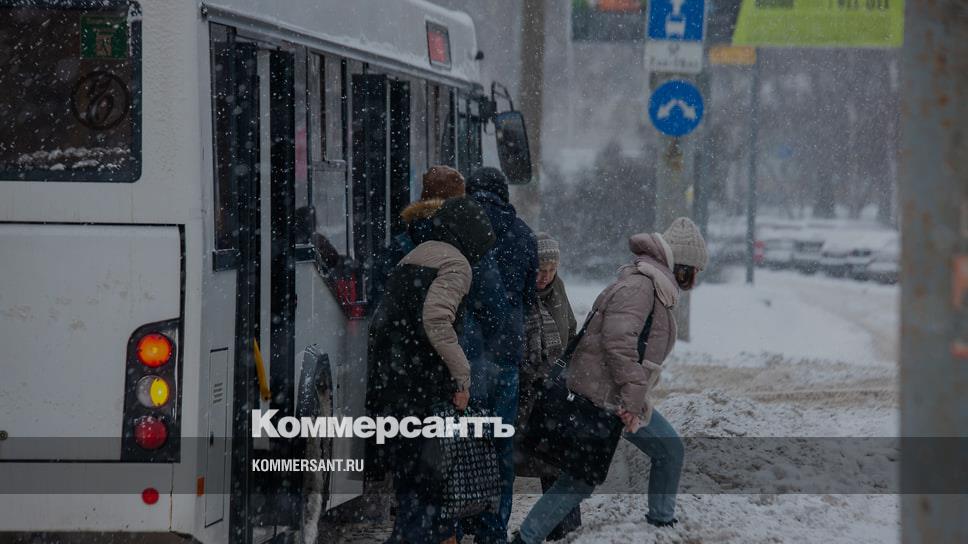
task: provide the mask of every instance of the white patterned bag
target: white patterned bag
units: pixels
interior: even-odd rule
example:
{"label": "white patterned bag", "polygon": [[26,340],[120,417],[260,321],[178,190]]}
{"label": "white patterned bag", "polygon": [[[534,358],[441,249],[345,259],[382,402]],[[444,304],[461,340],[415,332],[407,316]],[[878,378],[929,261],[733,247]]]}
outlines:
{"label": "white patterned bag", "polygon": [[[478,438],[473,435],[473,426],[470,426],[471,436],[433,439],[436,444],[439,462],[436,470],[441,492],[441,518],[446,519],[462,518],[478,514],[488,510],[497,511],[500,502],[501,480],[494,443],[493,428],[489,425],[484,425],[484,437]],[[474,417],[490,417],[484,411],[470,407],[463,413],[458,412],[453,405],[437,407],[435,415],[443,418]]]}

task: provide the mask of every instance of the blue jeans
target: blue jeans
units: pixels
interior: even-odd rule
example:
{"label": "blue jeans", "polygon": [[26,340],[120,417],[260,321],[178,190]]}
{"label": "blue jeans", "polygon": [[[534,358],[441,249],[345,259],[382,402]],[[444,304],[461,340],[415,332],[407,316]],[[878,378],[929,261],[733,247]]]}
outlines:
{"label": "blue jeans", "polygon": [[[514,425],[517,416],[519,368],[498,366],[485,361],[472,361],[472,384],[471,393],[472,399],[483,404],[506,424]],[[479,543],[507,542],[507,526],[512,507],[514,482],[513,437],[494,439],[502,483],[502,491],[499,511],[482,514],[475,541]]]}
{"label": "blue jeans", "polygon": [[[652,459],[648,488],[649,518],[656,521],[668,521],[673,518],[680,474],[682,469],[684,454],[684,448],[681,440],[674,429],[658,411],[654,411],[650,423],[634,433],[627,433],[623,436]],[[551,488],[541,496],[522,524],[520,531],[521,538],[528,544],[537,544],[544,541],[548,534],[578,505],[594,491],[594,486],[563,473]]]}

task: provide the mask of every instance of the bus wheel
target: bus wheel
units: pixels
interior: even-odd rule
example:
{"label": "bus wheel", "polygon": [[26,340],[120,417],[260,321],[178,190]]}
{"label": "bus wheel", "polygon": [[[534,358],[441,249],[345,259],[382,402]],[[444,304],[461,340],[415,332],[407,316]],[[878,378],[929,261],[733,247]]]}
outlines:
{"label": "bus wheel", "polygon": [[[319,353],[314,345],[307,348],[303,354],[303,369],[300,381],[299,408],[300,415],[325,418],[333,416],[333,391],[331,370],[328,355]],[[328,471],[305,472],[302,489],[302,518],[300,543],[314,543],[319,541],[319,522],[328,503],[330,482]],[[304,455],[305,459],[331,459],[333,452],[332,439],[327,437],[311,437],[306,439]]]}

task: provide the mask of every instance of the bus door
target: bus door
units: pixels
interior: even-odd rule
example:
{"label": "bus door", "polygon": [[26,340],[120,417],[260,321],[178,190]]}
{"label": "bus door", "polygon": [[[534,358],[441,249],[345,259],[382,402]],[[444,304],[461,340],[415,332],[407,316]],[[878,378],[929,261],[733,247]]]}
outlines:
{"label": "bus door", "polygon": [[[224,189],[233,193],[236,207],[236,252],[232,264],[237,268],[236,293],[231,482],[230,493],[230,526],[232,542],[248,543],[268,541],[284,527],[293,526],[298,509],[290,490],[300,489],[299,482],[288,482],[289,473],[256,472],[251,469],[253,458],[292,458],[292,442],[286,439],[252,439],[251,409],[279,410],[274,420],[293,414],[295,281],[294,206],[295,123],[294,116],[294,52],[244,39],[230,30],[223,35],[225,42],[213,51],[213,62],[220,64],[218,75],[225,92],[216,94],[216,140],[227,140],[224,149],[217,149],[219,167],[226,169],[230,178]],[[221,198],[219,206],[226,206],[231,199]],[[226,122],[218,123],[218,115],[226,115]],[[229,215],[228,210],[216,210],[217,214]]]}

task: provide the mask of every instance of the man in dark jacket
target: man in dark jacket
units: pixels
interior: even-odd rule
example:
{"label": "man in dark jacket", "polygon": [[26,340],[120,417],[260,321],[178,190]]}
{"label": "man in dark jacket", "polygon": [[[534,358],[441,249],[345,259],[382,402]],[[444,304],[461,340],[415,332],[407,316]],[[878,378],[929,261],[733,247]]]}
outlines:
{"label": "man in dark jacket", "polygon": [[[487,257],[493,258],[502,281],[500,286],[495,282],[471,299],[476,304],[487,304],[500,309],[481,320],[475,314],[468,319],[465,339],[474,377],[474,397],[481,400],[506,423],[513,424],[516,418],[518,395],[518,366],[524,358],[524,317],[537,302],[536,279],[538,268],[537,243],[533,231],[517,216],[515,208],[510,204],[507,179],[501,171],[492,167],[482,167],[470,175],[467,185],[467,193],[485,209],[498,239]],[[502,496],[500,512],[484,514],[474,542],[483,543],[506,542],[507,526],[512,504],[514,475],[513,438],[495,439],[502,477]]]}
{"label": "man in dark jacket", "polygon": [[[450,401],[460,410],[465,409],[469,400],[470,366],[458,342],[464,299],[471,285],[471,263],[476,263],[493,244],[495,237],[488,220],[480,206],[465,197],[447,200],[433,218],[433,227],[426,240],[405,256],[389,275],[385,295],[374,316],[370,330],[367,412],[371,417],[390,416],[398,418],[413,416],[423,419],[433,414],[434,405]],[[434,505],[439,503],[432,462],[422,455],[426,438],[394,438],[383,448],[368,443],[367,472],[390,466],[399,507],[393,537],[403,542],[443,542],[454,535],[454,521],[436,519]]]}

